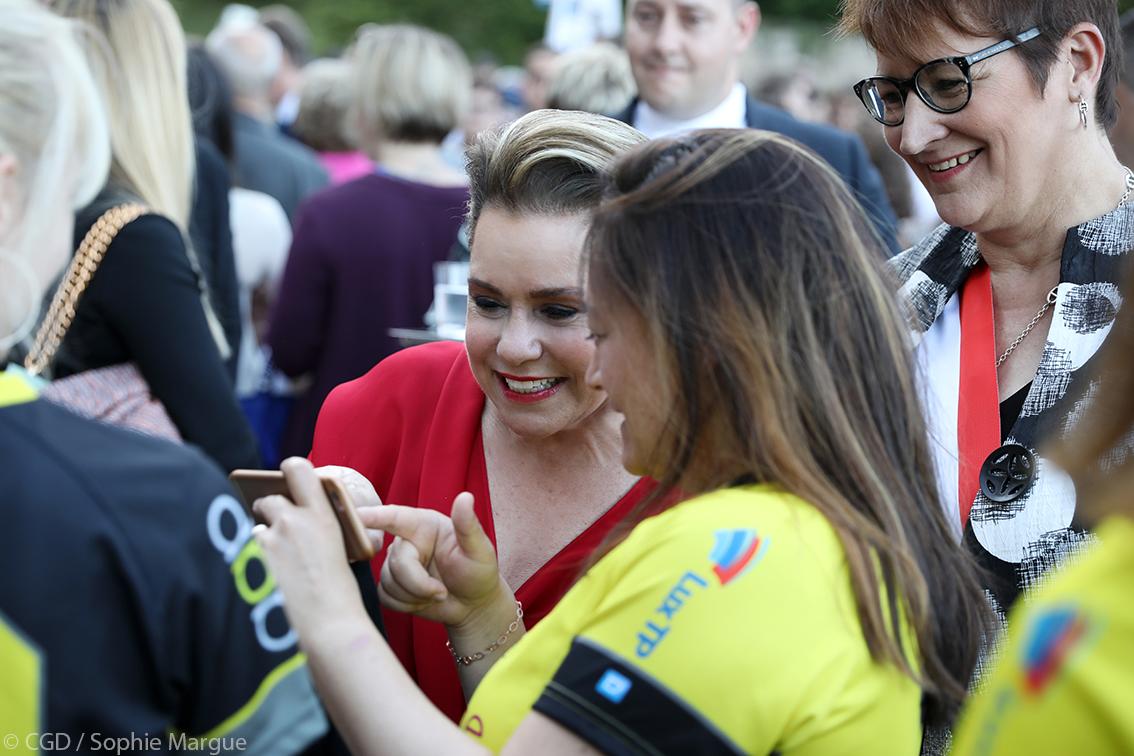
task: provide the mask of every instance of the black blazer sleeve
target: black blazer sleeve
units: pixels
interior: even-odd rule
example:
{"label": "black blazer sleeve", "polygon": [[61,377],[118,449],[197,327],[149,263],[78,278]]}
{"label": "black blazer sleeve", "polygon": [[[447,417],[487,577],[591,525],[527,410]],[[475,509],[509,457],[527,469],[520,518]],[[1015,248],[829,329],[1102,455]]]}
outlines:
{"label": "black blazer sleeve", "polygon": [[190,235],[209,289],[211,301],[232,352],[225,364],[230,380],[235,380],[242,326],[239,308],[239,295],[229,214],[229,198],[230,179],[222,157],[213,145],[198,137],[196,144],[196,185],[190,225]]}
{"label": "black blazer sleeve", "polygon": [[163,403],[185,440],[197,445],[225,470],[259,466],[259,457],[254,437],[235,398],[233,387],[207,324],[196,279],[188,260],[182,235],[170,220],[158,215],[146,215],[127,225],[116,237],[84,295],[65,346],[83,356],[84,370],[128,361],[135,362],[156,397]]}

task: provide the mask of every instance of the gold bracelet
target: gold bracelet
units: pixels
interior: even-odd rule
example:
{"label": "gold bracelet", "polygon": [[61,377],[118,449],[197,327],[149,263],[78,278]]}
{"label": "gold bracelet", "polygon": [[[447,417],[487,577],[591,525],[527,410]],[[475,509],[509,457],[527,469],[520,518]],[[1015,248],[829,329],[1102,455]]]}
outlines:
{"label": "gold bracelet", "polygon": [[509,625],[506,631],[493,643],[483,650],[467,656],[458,655],[450,641],[446,640],[446,646],[453,656],[458,665],[466,666],[482,660],[505,643],[510,636],[518,630],[523,617],[522,603],[516,599],[516,617]]}

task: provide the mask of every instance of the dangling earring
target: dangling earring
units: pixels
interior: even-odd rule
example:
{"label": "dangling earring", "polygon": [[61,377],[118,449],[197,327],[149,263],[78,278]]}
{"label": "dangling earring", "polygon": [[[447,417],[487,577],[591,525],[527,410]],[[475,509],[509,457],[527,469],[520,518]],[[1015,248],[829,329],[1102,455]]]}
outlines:
{"label": "dangling earring", "polygon": [[1085,130],[1088,126],[1088,105],[1084,97],[1081,95],[1078,106],[1078,111],[1081,123]]}
{"label": "dangling earring", "polygon": [[[31,333],[38,318],[40,309],[38,305],[39,297],[34,273],[30,265],[24,260],[9,253],[0,252],[0,263],[6,263],[15,270],[27,289],[28,294],[27,307],[27,314],[11,333],[6,335],[0,334],[0,359],[12,348],[18,344]],[[4,280],[8,276],[0,276],[0,280]]]}

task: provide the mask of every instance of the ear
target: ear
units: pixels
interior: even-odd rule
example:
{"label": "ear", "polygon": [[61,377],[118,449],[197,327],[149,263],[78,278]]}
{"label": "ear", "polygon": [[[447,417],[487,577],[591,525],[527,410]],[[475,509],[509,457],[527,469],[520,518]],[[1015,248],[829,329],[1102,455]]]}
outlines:
{"label": "ear", "polygon": [[751,42],[758,30],[762,19],[761,12],[758,4],[750,0],[739,3],[736,13],[739,35],[738,41],[739,51],[742,52]]}
{"label": "ear", "polygon": [[1092,99],[1101,75],[1107,52],[1105,41],[1098,27],[1091,23],[1082,22],[1072,27],[1064,38],[1061,59],[1066,61],[1067,89],[1069,101],[1076,103],[1082,98]]}

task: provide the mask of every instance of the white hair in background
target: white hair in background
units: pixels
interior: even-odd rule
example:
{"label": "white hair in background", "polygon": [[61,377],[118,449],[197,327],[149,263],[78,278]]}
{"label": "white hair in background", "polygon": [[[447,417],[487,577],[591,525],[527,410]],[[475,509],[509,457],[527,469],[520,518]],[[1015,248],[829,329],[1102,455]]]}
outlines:
{"label": "white hair in background", "polygon": [[267,98],[273,81],[278,73],[283,61],[283,47],[278,37],[254,19],[249,19],[242,14],[237,14],[218,26],[206,38],[205,48],[226,77],[232,89],[234,96],[258,99]]}
{"label": "white hair in background", "polygon": [[[19,210],[11,228],[0,229],[4,253],[27,263],[34,256],[45,252],[41,240],[51,237],[60,201],[78,208],[90,202],[106,181],[111,158],[109,133],[104,108],[80,45],[80,35],[89,46],[95,44],[79,25],[50,13],[31,0],[0,0],[0,154],[14,156],[19,167],[15,178]],[[0,330],[27,317],[27,312],[7,311],[18,308],[38,310],[40,292],[17,294],[5,288],[0,294],[5,312],[0,313]],[[0,277],[0,286],[13,287],[24,284],[8,275]]]}
{"label": "white hair in background", "polygon": [[251,6],[243,4],[229,4],[223,8],[219,19],[217,23],[217,27],[255,25],[259,19],[259,11],[255,8]]}

